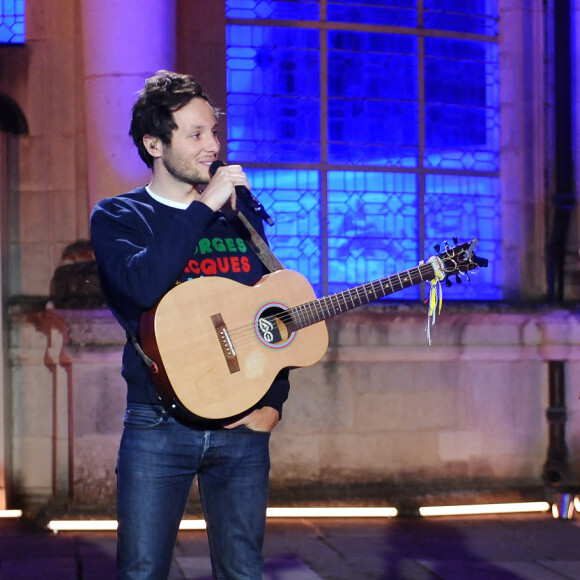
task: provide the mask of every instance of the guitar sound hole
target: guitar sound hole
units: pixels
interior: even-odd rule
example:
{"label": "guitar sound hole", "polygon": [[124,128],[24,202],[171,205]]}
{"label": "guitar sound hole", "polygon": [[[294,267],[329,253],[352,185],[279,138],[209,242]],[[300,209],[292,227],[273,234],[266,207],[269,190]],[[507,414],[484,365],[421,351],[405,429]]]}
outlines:
{"label": "guitar sound hole", "polygon": [[292,321],[289,312],[284,308],[276,306],[269,306],[260,312],[257,320],[256,329],[261,342],[272,345],[286,342],[290,338],[291,333],[288,327]]}

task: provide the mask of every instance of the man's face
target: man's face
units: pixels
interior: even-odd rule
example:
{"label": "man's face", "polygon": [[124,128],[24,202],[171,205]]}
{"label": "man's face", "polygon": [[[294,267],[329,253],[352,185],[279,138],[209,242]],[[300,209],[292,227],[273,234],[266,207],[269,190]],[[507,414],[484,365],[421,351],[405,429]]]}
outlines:
{"label": "man's face", "polygon": [[213,109],[204,98],[194,98],[185,106],[173,114],[177,127],[173,132],[170,146],[164,146],[161,160],[165,169],[174,179],[193,186],[200,184],[206,184],[210,181],[209,166],[217,157],[221,145],[217,137],[217,121]]}

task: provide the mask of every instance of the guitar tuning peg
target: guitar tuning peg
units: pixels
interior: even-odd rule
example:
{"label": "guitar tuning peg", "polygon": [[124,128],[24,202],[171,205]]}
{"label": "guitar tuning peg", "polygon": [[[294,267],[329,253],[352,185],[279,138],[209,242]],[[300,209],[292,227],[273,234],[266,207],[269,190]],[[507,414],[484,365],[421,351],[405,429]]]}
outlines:
{"label": "guitar tuning peg", "polygon": [[456,281],[458,285],[462,283],[462,280],[459,274],[457,274],[456,277]]}
{"label": "guitar tuning peg", "polygon": [[450,279],[448,278],[446,278],[445,283],[446,287],[451,287],[452,285],[452,283]]}
{"label": "guitar tuning peg", "polygon": [[442,247],[438,244],[437,243],[434,247],[435,251],[439,253],[439,252],[441,248]]}
{"label": "guitar tuning peg", "polygon": [[457,236],[453,236],[453,238],[452,238],[454,243],[456,244],[458,243],[458,239]]}

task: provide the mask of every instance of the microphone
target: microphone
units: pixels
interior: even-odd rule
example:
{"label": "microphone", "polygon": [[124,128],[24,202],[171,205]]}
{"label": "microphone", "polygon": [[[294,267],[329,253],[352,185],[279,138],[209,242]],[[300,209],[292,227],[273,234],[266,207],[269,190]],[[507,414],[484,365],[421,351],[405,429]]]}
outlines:
{"label": "microphone", "polygon": [[[249,208],[260,215],[261,218],[271,226],[275,223],[265,210],[261,203],[256,199],[246,187],[242,185],[236,185],[235,189],[237,197]],[[220,167],[228,165],[226,163],[220,160],[216,160],[210,165],[209,172],[212,178]]]}

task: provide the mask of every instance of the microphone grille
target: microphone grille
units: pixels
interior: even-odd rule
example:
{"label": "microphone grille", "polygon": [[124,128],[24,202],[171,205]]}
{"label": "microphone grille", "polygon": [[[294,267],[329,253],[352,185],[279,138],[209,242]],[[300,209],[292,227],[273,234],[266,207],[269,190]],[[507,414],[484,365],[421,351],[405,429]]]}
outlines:
{"label": "microphone grille", "polygon": [[219,168],[226,165],[223,161],[219,160],[214,160],[216,161],[212,162],[209,168],[209,172],[211,177],[213,177]]}

